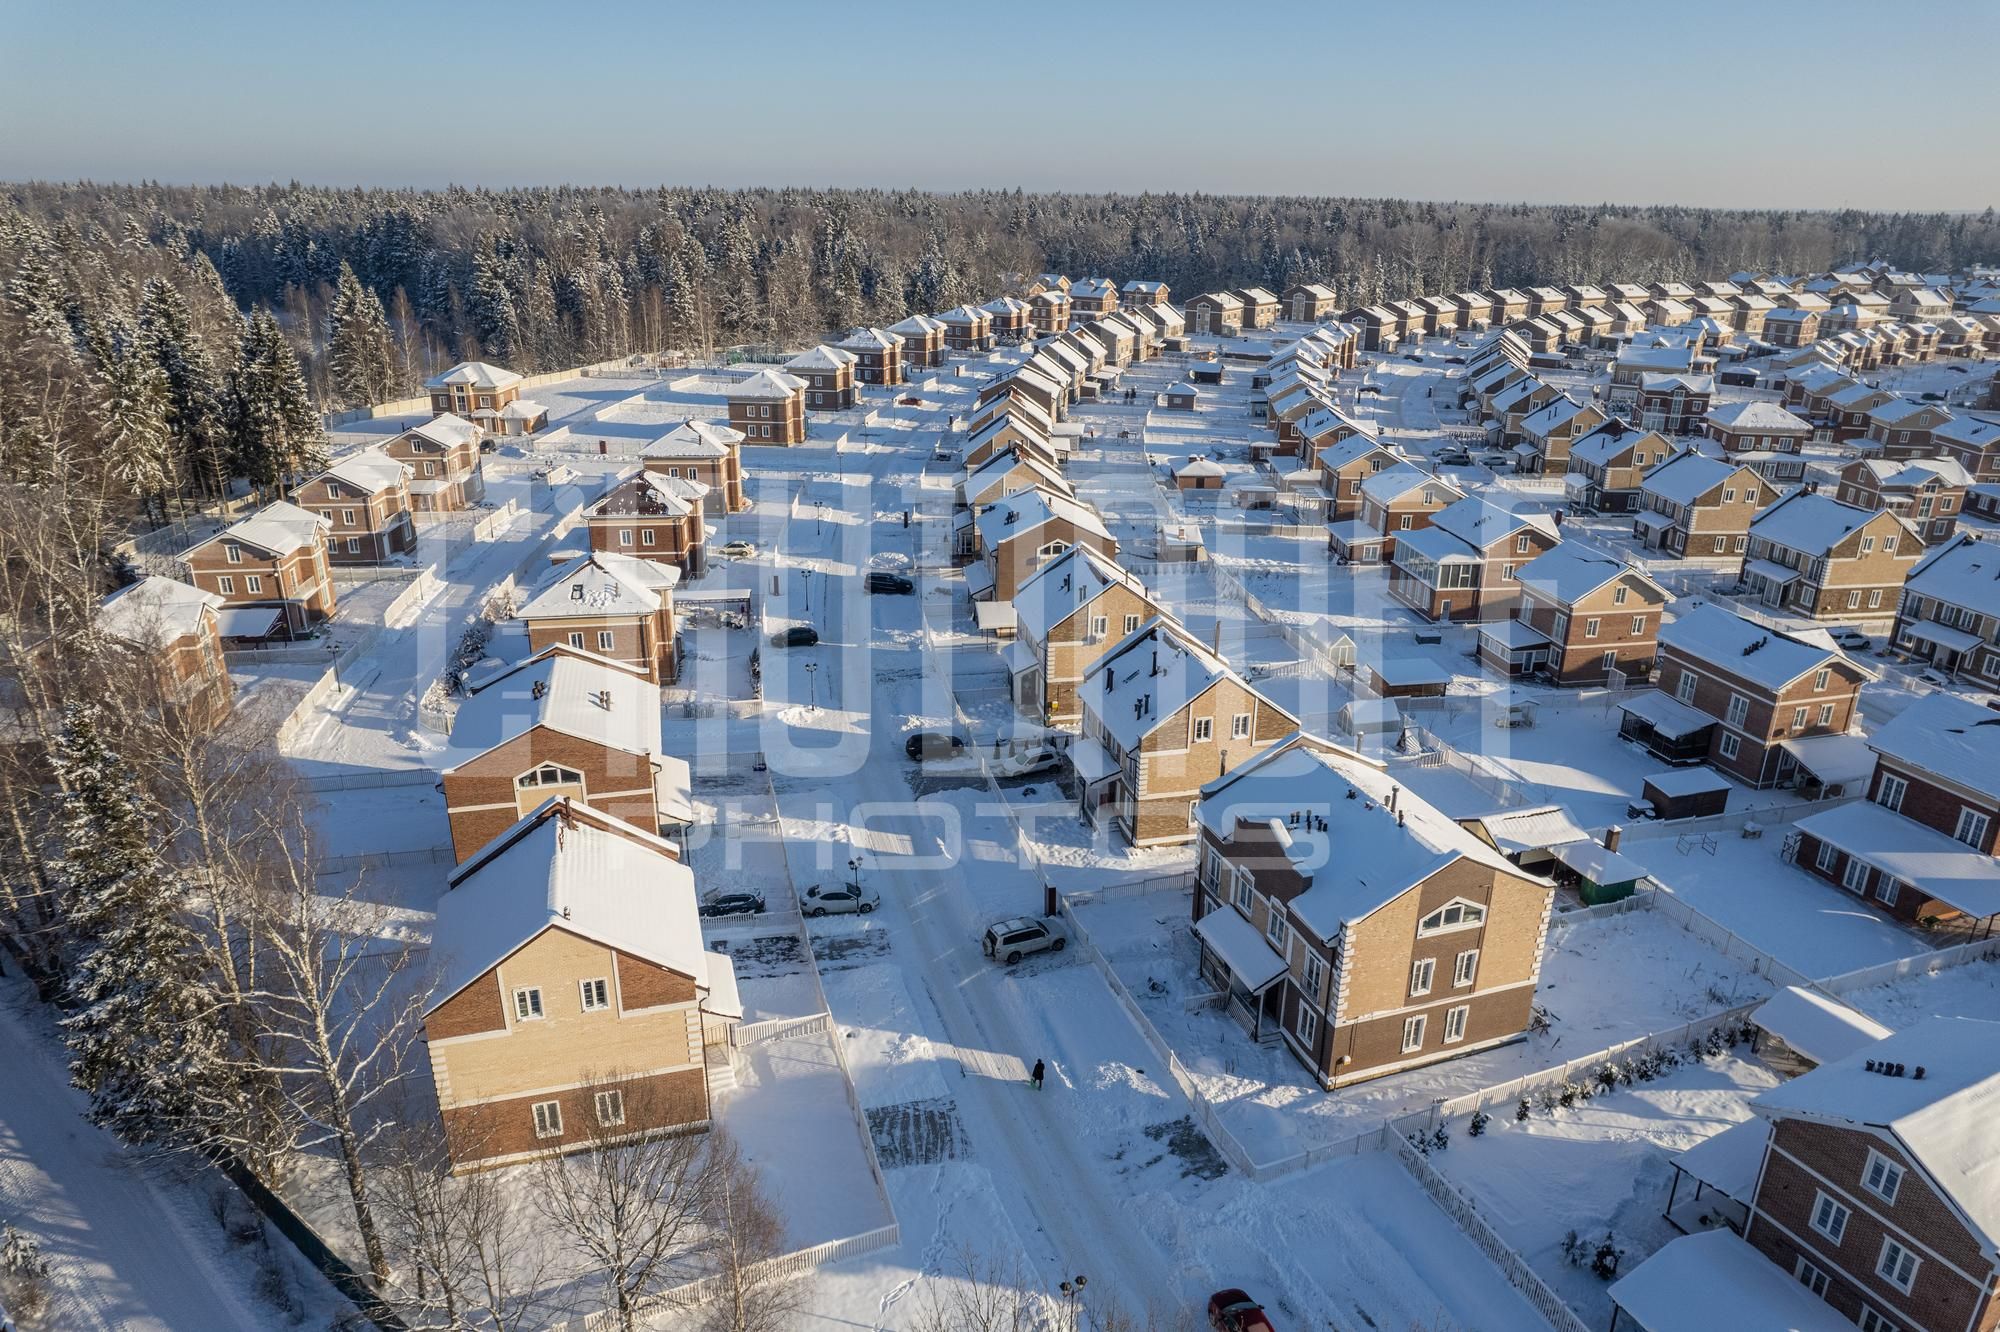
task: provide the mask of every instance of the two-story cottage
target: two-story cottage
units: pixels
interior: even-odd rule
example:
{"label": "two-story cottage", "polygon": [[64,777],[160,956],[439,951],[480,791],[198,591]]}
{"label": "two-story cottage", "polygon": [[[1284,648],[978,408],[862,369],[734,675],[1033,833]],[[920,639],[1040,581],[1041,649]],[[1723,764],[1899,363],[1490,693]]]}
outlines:
{"label": "two-story cottage", "polygon": [[150,574],[104,597],[97,609],[93,624],[99,633],[137,655],[149,665],[157,699],[162,705],[210,720],[220,717],[228,708],[233,693],[222,645],[220,613],[227,605],[219,595],[184,582]]}
{"label": "two-story cottage", "polygon": [[1314,449],[1322,488],[1327,497],[1325,517],[1328,522],[1346,522],[1361,518],[1364,503],[1361,488],[1367,479],[1385,470],[1406,464],[1406,460],[1379,443],[1374,436],[1357,429]]}
{"label": "two-story cottage", "polygon": [[675,565],[692,578],[706,567],[706,527],[703,516],[707,491],[699,483],[647,470],[626,477],[584,511],[592,550],[609,552]]}
{"label": "two-story cottage", "polygon": [[1604,399],[1607,412],[1629,422],[1637,422],[1639,395],[1644,378],[1649,375],[1686,375],[1695,373],[1693,349],[1684,343],[1664,342],[1650,345],[1628,345],[1613,361]]}
{"label": "two-story cottage", "polygon": [[909,370],[931,369],[940,365],[946,357],[945,327],[941,321],[930,315],[915,314],[888,327],[887,332],[903,339],[901,354],[902,364]]}
{"label": "two-story cottage", "polygon": [[1484,661],[1509,675],[1546,674],[1557,684],[1575,687],[1602,684],[1615,672],[1644,680],[1655,661],[1662,609],[1670,596],[1656,581],[1626,562],[1571,544],[1561,544],[1521,565],[1515,574],[1522,594],[1517,618],[1481,624],[1478,651]]}
{"label": "two-story cottage", "polygon": [[1031,305],[1015,296],[1003,295],[979,307],[990,319],[990,330],[995,343],[1009,345],[1018,343],[1032,336],[1034,331]]}
{"label": "two-story cottage", "polygon": [[1927,547],[1940,542],[1954,534],[1972,478],[1958,462],[1949,458],[1930,457],[1901,460],[1871,457],[1853,461],[1840,471],[1838,497],[1843,502],[1864,509],[1889,509],[1905,518]]}
{"label": "two-story cottage", "polygon": [[662,752],[660,693],[643,669],[558,644],[471,682],[455,714],[441,778],[455,860],[462,863],[552,798],[568,797],[660,837],[692,822],[688,763]]}
{"label": "two-story cottage", "polygon": [[1034,487],[1009,494],[979,513],[974,522],[980,562],[966,568],[967,590],[974,599],[1011,602],[1022,584],[1036,569],[1076,546],[1089,546],[1107,559],[1116,560],[1118,545],[1094,508],[1084,502],[1049,489]]}
{"label": "two-story cottage", "polygon": [[1797,489],[1766,507],[1752,519],[1739,581],[1767,605],[1816,620],[1857,622],[1891,617],[1908,570],[1922,555],[1923,543],[1907,519],[1887,510],[1865,510],[1808,489]]}
{"label": "two-story cottage", "polygon": [[1701,605],[1663,626],[1658,635],[1658,687],[1622,701],[1620,736],[1639,742],[1668,763],[1706,762],[1751,786],[1761,788],[1791,782],[1800,772],[1798,756],[1786,743],[1813,736],[1846,734],[1854,719],[1861,686],[1874,675],[1842,654],[1822,630],[1790,634],[1749,621],[1714,604]]}
{"label": "two-story cottage", "polygon": [[[1013,494],[1029,488],[1040,487],[1074,499],[1074,489],[1048,458],[1025,445],[995,452],[981,465],[967,473],[955,486],[957,506],[969,511],[964,520],[967,528],[977,513]],[[969,545],[965,553],[972,553]]]}
{"label": "two-story cottage", "polygon": [[739,512],[750,507],[744,489],[740,450],[744,435],[732,427],[708,421],[688,420],[669,432],[645,444],[639,452],[645,472],[675,480],[690,481],[706,487],[705,510],[716,515]]}
{"label": "two-story cottage", "polygon": [[1390,777],[1378,762],[1301,733],[1204,785],[1194,814],[1200,832],[1193,911],[1202,976],[1225,995],[1227,1010],[1258,1043],[1275,1036],[1328,1089],[1519,1040],[1529,1025],[1553,896],[1549,881],[1525,873]]}
{"label": "two-story cottage", "polygon": [[1080,808],[1095,823],[1112,822],[1129,842],[1139,847],[1191,842],[1197,826],[1196,808],[1204,786],[1297,729],[1298,720],[1247,683],[1222,659],[1169,618],[1155,617],[1102,653],[1088,669],[1076,693],[1081,709],[1081,734],[1070,750],[1080,786]]}
{"label": "two-story cottage", "polygon": [[[903,351],[906,340],[902,335],[880,327],[860,327],[853,330],[836,345],[836,349],[854,357],[853,376],[857,383],[878,386],[894,386],[904,382]],[[1063,325],[1059,325],[1050,332],[1059,331]]]}
{"label": "two-story cottage", "polygon": [[1545,515],[1516,513],[1478,495],[1463,499],[1435,513],[1427,527],[1401,534],[1391,557],[1390,594],[1433,621],[1505,619],[1519,600],[1518,568],[1553,548],[1561,540],[1553,522]]}
{"label": "two-story cottage", "polygon": [[1706,433],[1732,461],[1752,466],[1768,481],[1781,485],[1795,483],[1803,478],[1806,465],[1801,451],[1813,436],[1813,425],[1773,401],[1751,400],[1724,404],[1705,413]]}
{"label": "two-story cottage", "polygon": [[1825,429],[1833,442],[1842,443],[1864,438],[1868,434],[1871,417],[1875,410],[1893,401],[1891,394],[1864,383],[1856,382],[1814,398],[1813,403],[1821,412],[1815,416],[1815,423]]}
{"label": "two-story cottage", "polygon": [[1648,471],[1677,452],[1673,443],[1657,432],[1638,429],[1615,417],[1572,442],[1564,481],[1566,502],[1582,511],[1606,513],[1629,513],[1639,508],[1641,482]]}
{"label": "two-story cottage", "polygon": [[402,432],[382,444],[382,453],[410,468],[411,475],[407,485],[411,505],[418,512],[445,512],[465,510],[484,498],[485,490],[481,450],[483,431],[475,424],[454,414],[444,414]]}
{"label": "two-story cottage", "polygon": [[1113,313],[1120,307],[1119,287],[1112,280],[1100,277],[1091,277],[1073,283],[1069,290],[1073,322],[1087,323]]}
{"label": "two-story cottage", "polygon": [[1819,339],[1821,319],[1819,312],[1804,309],[1776,308],[1767,313],[1763,326],[1762,338],[1780,347],[1797,348],[1810,346]]}
{"label": "two-story cottage", "polygon": [[1231,294],[1235,295],[1242,303],[1242,328],[1249,330],[1268,328],[1278,320],[1279,302],[1277,296],[1263,288],[1253,286],[1234,290]]}
{"label": "two-story cottage", "polygon": [[727,1067],[729,1027],[743,1015],[730,958],[704,949],[693,875],[658,837],[569,799],[544,803],[455,870],[439,900],[429,953],[435,973],[424,1015],[425,1043],[454,1170],[493,1167],[557,1152],[592,1150],[660,1134],[699,1131],[711,1122],[710,1067]]}
{"label": "two-story cottage", "polygon": [[1071,300],[1067,291],[1052,288],[1034,294],[1029,299],[1031,321],[1034,332],[1040,336],[1055,337],[1068,329],[1072,315]]}
{"label": "two-story cottage", "polygon": [[729,427],[742,435],[746,444],[793,445],[806,440],[805,413],[807,382],[785,371],[767,369],[755,373],[732,385],[726,392]]}
{"label": "two-story cottage", "polygon": [[1170,288],[1162,281],[1134,279],[1126,282],[1121,289],[1121,305],[1126,308],[1166,305],[1170,298]]}
{"label": "two-story cottage", "polygon": [[1520,419],[1519,432],[1520,440],[1532,450],[1532,460],[1525,470],[1556,475],[1566,472],[1573,443],[1606,423],[1606,414],[1593,402],[1581,402],[1564,392]]}
{"label": "two-story cottage", "polygon": [[535,433],[547,424],[547,409],[542,404],[522,398],[524,379],[517,373],[484,362],[467,362],[456,365],[425,382],[434,416],[456,415],[494,434],[517,436]]}
{"label": "two-story cottage", "polygon": [[1450,481],[1410,464],[1405,463],[1376,472],[1360,481],[1361,515],[1356,521],[1381,539],[1383,559],[1392,557],[1399,539],[1428,526],[1437,512],[1465,498],[1465,492]]}
{"label": "two-story cottage", "polygon": [[1891,399],[1868,412],[1864,449],[1890,459],[1905,459],[1931,456],[1935,454],[1934,431],[1952,421],[1954,415],[1940,404],[1906,399]]}
{"label": "two-story cottage", "polygon": [[1741,556],[1747,548],[1749,527],[1756,514],[1779,498],[1781,492],[1753,467],[1688,450],[1655,465],[1640,480],[1635,534],[1647,548],[1686,558],[1712,559]]}
{"label": "two-story cottage", "polygon": [[945,344],[948,350],[960,353],[978,353],[992,350],[996,344],[992,315],[979,307],[966,304],[940,313],[937,317],[944,326]]}
{"label": "two-story cottage", "polygon": [[815,411],[839,411],[853,406],[856,399],[855,372],[859,359],[857,354],[838,347],[821,344],[786,361],[783,368],[786,373],[805,382],[806,408]]}
{"label": "two-story cottage", "polygon": [[1089,547],[1077,546],[1054,557],[1030,575],[1015,594],[1016,637],[1006,652],[1015,704],[1051,726],[1074,727],[1081,721],[1078,687],[1100,657],[1156,617],[1164,614],[1137,577]]}
{"label": "two-story cottage", "polygon": [[2000,690],[2000,544],[1980,541],[1963,532],[1927,552],[1907,575],[1890,641],[1897,650],[1931,663],[1935,668],[1989,689]]}
{"label": "two-story cottage", "polygon": [[1877,760],[1866,799],[1800,819],[1793,863],[1904,920],[1926,925],[1965,918],[1983,938],[2000,908],[2000,714],[1967,699],[1941,692],[1917,700],[1866,739]]}
{"label": "two-story cottage", "polygon": [[182,553],[192,584],[223,599],[222,632],[224,638],[263,638],[275,634],[298,635],[331,618],[337,607],[337,594],[330,575],[328,544],[329,522],[325,517],[280,500]]}
{"label": "two-story cottage", "polygon": [[1338,296],[1331,288],[1315,283],[1296,283],[1283,292],[1282,303],[1288,318],[1296,322],[1318,322],[1335,314],[1338,309]]}
{"label": "two-story cottage", "polygon": [[333,564],[378,564],[415,551],[417,539],[411,511],[412,468],[377,449],[365,449],[348,456],[293,489],[292,502],[327,519],[328,557]]}
{"label": "two-story cottage", "polygon": [[1219,336],[1234,336],[1242,331],[1243,323],[1243,303],[1241,298],[1232,292],[1206,292],[1186,302],[1182,308],[1189,332]]}
{"label": "two-story cottage", "polygon": [[555,567],[527,595],[515,614],[525,627],[531,654],[561,644],[630,667],[657,685],[677,680],[681,660],[672,595],[681,575],[676,565],[598,550]]}
{"label": "two-story cottage", "polygon": [[[1973,484],[1986,485],[2000,483],[2000,420],[1967,415],[1960,417],[1936,429],[1932,436],[1939,455],[1954,460],[1971,476]],[[2000,391],[2000,373],[1996,373],[1996,391]]]}
{"label": "two-story cottage", "polygon": [[1635,419],[1642,428],[1676,436],[1700,433],[1714,392],[1714,377],[1706,374],[1666,373],[1641,374],[1635,405]]}

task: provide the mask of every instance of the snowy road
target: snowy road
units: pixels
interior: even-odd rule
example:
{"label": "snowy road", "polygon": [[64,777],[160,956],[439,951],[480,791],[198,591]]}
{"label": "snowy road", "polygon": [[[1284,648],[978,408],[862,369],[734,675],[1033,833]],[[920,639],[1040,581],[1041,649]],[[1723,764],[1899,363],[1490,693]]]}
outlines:
{"label": "snowy road", "polygon": [[256,1311],[216,1252],[224,1243],[222,1234],[195,1206],[192,1194],[169,1198],[113,1140],[82,1118],[84,1105],[19,1008],[33,1001],[17,979],[0,991],[0,1215],[38,1238],[52,1268],[50,1300],[42,1325],[69,1332],[254,1332],[276,1325],[278,1314]]}

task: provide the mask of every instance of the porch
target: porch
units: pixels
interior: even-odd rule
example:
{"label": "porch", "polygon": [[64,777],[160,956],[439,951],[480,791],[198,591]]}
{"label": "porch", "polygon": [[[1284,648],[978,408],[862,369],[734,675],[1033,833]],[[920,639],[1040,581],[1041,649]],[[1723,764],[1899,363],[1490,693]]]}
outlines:
{"label": "porch", "polygon": [[1226,995],[1225,1007],[1233,1019],[1258,1044],[1272,1044],[1281,1040],[1281,981],[1288,971],[1286,962],[1243,916],[1230,907],[1219,907],[1194,922],[1193,932],[1201,946],[1200,971],[1205,979]]}

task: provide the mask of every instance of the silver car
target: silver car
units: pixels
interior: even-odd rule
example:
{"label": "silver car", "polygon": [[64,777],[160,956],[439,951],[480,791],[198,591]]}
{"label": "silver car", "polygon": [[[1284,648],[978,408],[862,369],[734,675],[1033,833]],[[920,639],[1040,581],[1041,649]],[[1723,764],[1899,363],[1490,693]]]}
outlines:
{"label": "silver car", "polygon": [[872,912],[881,901],[879,893],[852,883],[814,886],[808,889],[803,906],[805,914],[812,917],[820,917],[830,914],[854,913],[865,914]]}
{"label": "silver car", "polygon": [[1066,947],[1067,937],[1061,926],[1053,921],[1022,917],[1004,920],[991,925],[983,936],[981,946],[984,955],[1011,965],[1020,961],[1023,956],[1042,951],[1061,952]]}

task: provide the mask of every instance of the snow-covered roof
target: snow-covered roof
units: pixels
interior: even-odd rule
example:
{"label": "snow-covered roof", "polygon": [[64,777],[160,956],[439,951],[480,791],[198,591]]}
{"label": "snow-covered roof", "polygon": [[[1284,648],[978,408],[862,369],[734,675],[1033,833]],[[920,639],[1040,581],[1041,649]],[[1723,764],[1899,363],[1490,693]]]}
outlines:
{"label": "snow-covered roof", "polygon": [[[1989,1257],[1995,1252],[2000,1223],[2000,1116],[2000,1023],[1961,1017],[1930,1017],[1758,1095],[1750,1104],[1772,1118],[1801,1118],[1836,1126],[1886,1130],[1973,1227]],[[1902,1066],[1902,1075],[1887,1075],[1866,1067],[1870,1060]]]}
{"label": "snow-covered roof", "polygon": [[316,479],[331,478],[353,487],[364,495],[373,495],[407,481],[414,473],[409,465],[389,457],[375,447],[356,451],[332,465]]}
{"label": "snow-covered roof", "polygon": [[1083,501],[1039,487],[1029,487],[1002,497],[980,515],[976,521],[983,549],[992,551],[1003,543],[1052,521],[1067,520],[1080,532],[1110,540],[1110,534],[1095,509]]}
{"label": "snow-covered roof", "polygon": [[1450,534],[1476,551],[1482,551],[1493,543],[1510,537],[1528,528],[1551,537],[1560,537],[1550,516],[1538,513],[1516,512],[1482,496],[1475,495],[1458,500],[1437,512],[1432,518],[1432,528]]}
{"label": "snow-covered roof", "polygon": [[[1352,422],[1360,433],[1351,434],[1318,450],[1318,461],[1321,468],[1328,471],[1335,471],[1357,460],[1379,451],[1389,452],[1380,441],[1357,423]],[[1309,438],[1315,437],[1310,430],[1301,430]],[[1317,414],[1306,417],[1308,423],[1314,422]]]}
{"label": "snow-covered roof", "polygon": [[788,400],[807,387],[806,381],[783,371],[766,369],[753,374],[730,388],[727,395],[730,400]]}
{"label": "snow-covered roof", "polygon": [[1662,459],[1674,451],[1673,443],[1655,431],[1635,429],[1614,418],[1572,442],[1571,459],[1599,467],[1607,466],[1624,453],[1642,444],[1647,445],[1650,455],[1652,445],[1657,445]]}
{"label": "snow-covered roof", "polygon": [[1657,344],[1649,346],[1629,346],[1617,355],[1616,364],[1619,369],[1638,369],[1642,371],[1686,372],[1691,369],[1693,354],[1687,345]]}
{"label": "snow-covered roof", "polygon": [[232,541],[255,547],[276,556],[284,556],[314,543],[320,533],[332,526],[328,519],[286,501],[276,501],[194,548],[198,549],[215,541]]}
{"label": "snow-covered roof", "polygon": [[181,581],[157,575],[149,575],[106,596],[97,609],[95,624],[102,633],[149,648],[199,633],[204,613],[221,609],[225,604],[223,597]]}
{"label": "snow-covered roof", "polygon": [[1715,604],[1702,604],[1662,626],[1657,639],[1663,647],[1670,647],[1746,680],[1775,691],[1819,667],[1846,660],[1822,630],[1805,630],[1789,633],[1750,621]]}
{"label": "snow-covered roof", "polygon": [[1837,1061],[1892,1034],[1892,1029],[1825,994],[1798,986],[1784,986],[1751,1015],[1751,1021],[1818,1065]]}
{"label": "snow-covered roof", "polygon": [[695,420],[690,420],[643,446],[640,452],[640,458],[709,458],[725,456],[745,438],[742,432],[720,423]]}
{"label": "snow-covered roof", "polygon": [[1828,402],[1835,407],[1845,410],[1871,406],[1874,401],[1883,397],[1882,391],[1866,383],[1855,383],[1847,387],[1833,392],[1827,396]]}
{"label": "snow-covered roof", "polygon": [[1073,298],[1099,299],[1117,294],[1117,287],[1111,280],[1099,277],[1091,277],[1073,283],[1069,291]]}
{"label": "snow-covered roof", "polygon": [[1727,1328],[1755,1328],[1773,1332],[1853,1332],[1854,1324],[1726,1226],[1675,1238],[1609,1288],[1609,1297],[1636,1327],[1649,1332],[1713,1332]]}
{"label": "snow-covered roof", "polygon": [[1571,605],[1624,575],[1634,575],[1663,602],[1669,598],[1667,592],[1641,570],[1620,559],[1594,551],[1577,543],[1563,543],[1517,568],[1517,581],[1563,605]]}
{"label": "snow-covered roof", "polygon": [[444,388],[463,385],[478,390],[494,391],[510,387],[522,382],[523,378],[520,374],[488,363],[475,361],[458,364],[428,380],[426,388]]}
{"label": "snow-covered roof", "polygon": [[1797,828],[1913,888],[1977,919],[2000,913],[2000,861],[1926,825],[1865,799],[1799,819]]}
{"label": "snow-covered roof", "polygon": [[1590,841],[1590,834],[1576,824],[1566,808],[1560,804],[1501,811],[1460,821],[1483,831],[1490,842],[1504,855],[1512,856],[1532,851],[1540,851],[1568,843]]}
{"label": "snow-covered roof", "polygon": [[1588,882],[1599,885],[1633,883],[1650,873],[1641,863],[1594,840],[1585,840],[1559,844],[1551,848],[1552,858]]}
{"label": "snow-covered roof", "polygon": [[636,755],[661,753],[661,712],[657,687],[632,667],[576,649],[556,645],[472,683],[456,714],[450,738],[450,767],[458,766],[538,726],[581,740]]}
{"label": "snow-covered roof", "polygon": [[659,610],[664,598],[679,582],[680,570],[672,564],[640,559],[615,552],[599,550],[552,569],[516,612],[521,620],[649,613]]}
{"label": "snow-covered roof", "polygon": [[1386,504],[1411,491],[1428,486],[1436,488],[1442,495],[1463,497],[1464,492],[1447,479],[1437,476],[1414,465],[1399,465],[1376,473],[1361,482],[1361,492],[1364,497]]}
{"label": "snow-covered roof", "polygon": [[1707,419],[1718,428],[1731,432],[1797,435],[1811,435],[1812,425],[1776,403],[1766,399],[1720,404],[1710,412]]}
{"label": "snow-covered roof", "polygon": [[[1336,939],[1343,925],[1363,918],[1448,866],[1465,859],[1535,882],[1441,811],[1405,788],[1379,764],[1319,737],[1299,733],[1204,786],[1196,812],[1198,820],[1217,839],[1228,840],[1241,820],[1258,823],[1277,818],[1289,841],[1294,865],[1311,885],[1288,904],[1293,915],[1322,940]],[[1393,791],[1397,808],[1388,808]]]}
{"label": "snow-covered roof", "polygon": [[1226,470],[1218,463],[1196,455],[1172,470],[1175,478],[1188,477],[1198,478],[1221,477],[1226,475]]}
{"label": "snow-covered roof", "polygon": [[1990,798],[2000,799],[2000,712],[1949,693],[1936,693],[1917,700],[1869,736],[1869,745],[1881,756]]}
{"label": "snow-covered roof", "polygon": [[802,371],[822,373],[832,373],[853,365],[858,358],[852,352],[825,344],[820,344],[785,361],[785,370],[790,371]]}
{"label": "snow-covered roof", "polygon": [[1876,756],[1865,737],[1853,734],[1824,734],[1778,739],[1777,745],[1796,759],[1800,767],[1829,787],[1838,786],[1851,790],[1866,782],[1876,768]]}
{"label": "snow-covered roof", "polygon": [[1235,979],[1253,994],[1259,993],[1288,972],[1288,965],[1249,921],[1226,905],[1208,913],[1194,923],[1193,931],[1222,961]]}
{"label": "snow-covered roof", "polygon": [[1011,296],[1001,296],[985,303],[980,308],[989,314],[999,315],[1020,316],[1029,312],[1028,303]]}
{"label": "snow-covered roof", "polygon": [[451,873],[449,889],[439,898],[430,949],[437,982],[430,1012],[547,928],[560,929],[693,978],[704,990],[710,989],[709,958],[703,943],[693,874],[675,858],[671,845],[615,818],[566,799],[550,802],[524,818]]}
{"label": "snow-covered roof", "polygon": [[1971,416],[1955,419],[1934,429],[1932,439],[1979,451],[2000,446],[2000,421]]}
{"label": "snow-covered roof", "polygon": [[420,437],[448,450],[460,444],[476,440],[481,432],[481,428],[471,421],[448,412],[412,427],[405,434]]}
{"label": "snow-covered roof", "polygon": [[1744,468],[1739,465],[1688,449],[1649,469],[1640,480],[1641,494],[1656,496],[1670,503],[1691,505],[1714,488],[1727,482]]}
{"label": "snow-covered roof", "polygon": [[[1795,490],[1758,512],[1751,520],[1750,533],[1792,550],[1822,557],[1847,536],[1886,511],[1865,509],[1839,501],[1824,493]],[[1909,535],[1915,536],[1901,518],[1889,514]]]}
{"label": "snow-covered roof", "polygon": [[1904,587],[1910,592],[1987,615],[2000,616],[2000,543],[1985,543],[1966,533],[1958,533],[1948,542],[1927,553],[1909,572]]}
{"label": "snow-covered roof", "polygon": [[1522,433],[1532,435],[1545,435],[1570,421],[1589,405],[1579,401],[1564,392],[1524,417],[1521,424]]}
{"label": "snow-covered roof", "polygon": [[1076,546],[1038,567],[1019,587],[1013,599],[1019,631],[1024,638],[1044,641],[1051,630],[1114,586],[1123,586],[1143,597],[1147,595],[1138,577],[1090,547]]}
{"label": "snow-covered roof", "polygon": [[[1086,673],[1077,693],[1086,708],[1098,718],[1104,730],[1128,753],[1137,750],[1145,737],[1221,680],[1233,680],[1255,693],[1224,660],[1197,641],[1172,619],[1155,616],[1106,652]],[[1277,708],[1265,699],[1264,707]]]}
{"label": "snow-covered roof", "polygon": [[977,326],[990,324],[991,316],[983,310],[969,304],[964,304],[938,314],[938,319],[946,325],[960,325]]}
{"label": "snow-covered roof", "polygon": [[1640,378],[1640,386],[1643,392],[1658,393],[1670,393],[1678,389],[1690,395],[1708,395],[1714,392],[1714,379],[1712,375],[1680,372],[1643,373]]}
{"label": "snow-covered roof", "polygon": [[943,331],[944,327],[943,322],[926,314],[915,314],[888,327],[887,332],[907,338],[917,338],[922,339]]}
{"label": "snow-covered roof", "polygon": [[1871,420],[1888,425],[1894,425],[1913,416],[1929,411],[1936,411],[1946,416],[1951,415],[1938,404],[1914,399],[1893,399],[1872,409],[1869,414]]}
{"label": "snow-covered roof", "polygon": [[620,482],[589,507],[588,514],[593,517],[624,516],[685,516],[693,511],[693,504],[684,488],[676,483],[683,479],[642,470]]}
{"label": "snow-covered roof", "polygon": [[1733,1199],[1747,1204],[1755,1185],[1770,1135],[1769,1124],[1753,1115],[1676,1154],[1672,1163],[1679,1169]]}
{"label": "snow-covered roof", "polygon": [[502,420],[531,420],[547,415],[547,409],[544,404],[530,399],[520,398],[504,406],[497,414]]}
{"label": "snow-covered roof", "polygon": [[1883,489],[1917,488],[1934,481],[1948,487],[1965,487],[1974,484],[1973,476],[1956,460],[1947,457],[1900,459],[1872,458],[1859,460],[1862,467],[1871,473],[1877,486]]}
{"label": "snow-covered roof", "polygon": [[[1685,738],[1715,724],[1714,718],[1678,700],[1658,689],[1645,689],[1621,699],[1617,705],[1620,711],[1640,718],[1662,737],[1672,740]],[[1661,777],[1679,776],[1679,772],[1669,772]],[[1662,787],[1663,794],[1674,794]]]}

